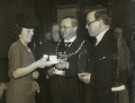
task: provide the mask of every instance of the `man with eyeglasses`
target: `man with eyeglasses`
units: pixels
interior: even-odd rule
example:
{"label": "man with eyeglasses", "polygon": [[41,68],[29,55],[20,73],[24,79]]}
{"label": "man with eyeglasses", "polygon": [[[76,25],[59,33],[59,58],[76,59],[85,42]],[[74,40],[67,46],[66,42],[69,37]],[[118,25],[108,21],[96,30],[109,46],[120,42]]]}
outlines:
{"label": "man with eyeglasses", "polygon": [[[94,102],[97,103],[120,103],[118,99],[119,97],[120,96],[116,93],[120,93],[126,90],[127,74],[128,63],[123,60],[122,62],[121,58],[122,58],[126,60],[127,53],[123,51],[125,51],[122,46],[124,45],[117,46],[119,41],[118,42],[119,37],[117,36],[118,34],[116,31],[115,33],[111,27],[111,19],[107,13],[107,10],[103,8],[99,8],[101,9],[94,9],[88,12],[86,19],[87,20],[86,29],[88,30],[89,36],[97,38],[96,39],[96,41],[94,45],[93,44],[94,48],[91,59],[93,59],[88,63],[94,65],[90,68],[94,68],[93,69],[92,77],[94,77],[90,84],[91,84],[94,90]],[[119,51],[121,51],[123,48],[123,50],[121,55]],[[122,64],[124,68],[121,69]],[[124,53],[126,54],[124,56],[123,53]],[[120,44],[122,43],[120,40]],[[87,95],[89,94],[88,92]]]}

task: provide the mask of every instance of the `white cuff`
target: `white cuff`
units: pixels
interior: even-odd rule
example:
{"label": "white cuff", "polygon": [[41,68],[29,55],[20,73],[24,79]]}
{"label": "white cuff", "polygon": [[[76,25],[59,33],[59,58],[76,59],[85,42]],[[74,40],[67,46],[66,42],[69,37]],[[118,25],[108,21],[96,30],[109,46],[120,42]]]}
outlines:
{"label": "white cuff", "polygon": [[118,91],[122,91],[126,89],[126,87],[123,83],[123,85],[121,85],[117,87],[112,87],[111,90],[113,92]]}

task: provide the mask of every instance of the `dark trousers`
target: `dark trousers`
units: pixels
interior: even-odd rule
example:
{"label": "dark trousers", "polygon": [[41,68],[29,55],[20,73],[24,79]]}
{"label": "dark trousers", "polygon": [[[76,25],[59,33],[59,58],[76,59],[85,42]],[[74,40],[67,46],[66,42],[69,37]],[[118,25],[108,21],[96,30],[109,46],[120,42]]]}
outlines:
{"label": "dark trousers", "polygon": [[94,97],[95,99],[94,91],[93,87],[91,85],[82,83],[81,86],[81,96],[82,98],[81,103],[94,103]]}
{"label": "dark trousers", "polygon": [[80,103],[80,86],[79,81],[73,78],[67,78],[60,76],[53,76],[50,81],[50,91],[51,103]]}
{"label": "dark trousers", "polygon": [[113,92],[109,89],[111,88],[99,88],[101,89],[97,88],[92,89],[95,90],[93,92],[93,96],[94,98],[92,103],[129,103],[129,100],[128,89],[122,90],[124,91]]}
{"label": "dark trousers", "polygon": [[50,103],[50,99],[49,90],[49,80],[48,80],[44,78],[42,79],[41,79],[39,83],[40,87],[40,93],[36,95],[35,99],[36,97],[36,103]]}
{"label": "dark trousers", "polygon": [[0,99],[0,103],[6,103],[5,100],[5,93]]}
{"label": "dark trousers", "polygon": [[94,101],[96,103],[115,103],[116,98],[115,93],[111,92],[110,88],[99,88],[101,89],[97,88],[93,91],[95,92],[94,96],[95,94],[94,98],[95,96]]}

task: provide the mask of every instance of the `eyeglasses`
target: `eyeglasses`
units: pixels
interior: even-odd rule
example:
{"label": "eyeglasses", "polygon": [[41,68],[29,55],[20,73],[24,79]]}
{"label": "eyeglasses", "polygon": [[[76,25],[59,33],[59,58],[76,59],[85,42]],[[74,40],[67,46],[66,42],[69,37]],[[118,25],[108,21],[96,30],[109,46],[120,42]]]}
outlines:
{"label": "eyeglasses", "polygon": [[88,20],[87,24],[88,26],[97,21],[98,20],[94,20],[90,22]]}

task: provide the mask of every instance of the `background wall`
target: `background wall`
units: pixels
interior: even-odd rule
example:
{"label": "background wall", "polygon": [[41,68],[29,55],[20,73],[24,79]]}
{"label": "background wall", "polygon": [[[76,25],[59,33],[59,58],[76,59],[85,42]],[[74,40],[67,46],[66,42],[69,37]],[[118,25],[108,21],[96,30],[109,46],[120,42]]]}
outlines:
{"label": "background wall", "polygon": [[[17,22],[21,22],[23,16],[27,18],[26,20],[33,22],[37,21],[38,27],[36,30],[36,34],[35,39],[37,42],[43,37],[44,33],[44,32],[48,31],[49,27],[52,23],[57,21],[57,9],[58,5],[71,5],[75,4],[79,9],[78,16],[79,20],[83,25],[85,22],[84,12],[86,7],[90,7],[95,5],[99,3],[105,6],[110,9],[111,13],[112,11],[113,22],[115,25],[124,26],[127,30],[129,26],[126,25],[133,25],[135,21],[135,20],[133,20],[134,16],[133,13],[135,14],[133,10],[131,12],[132,15],[127,14],[129,8],[129,1],[127,0],[69,0],[71,1],[67,0],[0,0],[0,76],[3,75],[3,79],[5,75],[5,80],[7,80],[7,72],[8,64],[7,57],[8,49],[11,43],[17,39],[16,32],[16,24]],[[132,4],[132,8],[134,8],[135,7],[135,3],[131,3],[130,2],[130,6]],[[131,19],[131,21],[127,21],[130,15]],[[133,21],[134,21],[133,24],[131,22]],[[133,0],[130,1],[134,2]]]}

